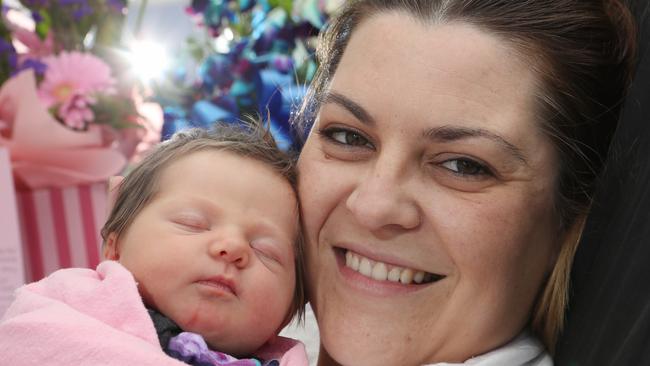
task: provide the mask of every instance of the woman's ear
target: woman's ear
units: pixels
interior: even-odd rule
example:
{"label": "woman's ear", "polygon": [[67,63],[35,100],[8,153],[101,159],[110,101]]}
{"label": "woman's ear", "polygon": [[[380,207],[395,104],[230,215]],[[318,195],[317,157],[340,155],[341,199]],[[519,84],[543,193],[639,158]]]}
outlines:
{"label": "woman's ear", "polygon": [[120,258],[118,245],[117,234],[113,232],[108,235],[106,240],[102,249],[102,253],[105,260],[119,261]]}

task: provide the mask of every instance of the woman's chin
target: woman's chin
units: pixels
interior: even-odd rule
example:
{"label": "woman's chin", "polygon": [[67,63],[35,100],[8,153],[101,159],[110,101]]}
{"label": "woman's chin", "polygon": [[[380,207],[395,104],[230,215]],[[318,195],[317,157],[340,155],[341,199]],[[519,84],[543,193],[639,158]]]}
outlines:
{"label": "woman's chin", "polygon": [[346,292],[344,288],[332,282],[320,284],[328,288],[322,287],[314,306],[315,314],[319,324],[321,343],[331,358],[341,365],[376,365],[380,364],[391,365],[398,365],[417,364],[422,358],[409,361],[404,354],[404,349],[410,344],[418,341],[410,338],[412,330],[407,329],[408,325],[397,319],[401,316],[372,308],[372,304],[365,301],[360,301]]}

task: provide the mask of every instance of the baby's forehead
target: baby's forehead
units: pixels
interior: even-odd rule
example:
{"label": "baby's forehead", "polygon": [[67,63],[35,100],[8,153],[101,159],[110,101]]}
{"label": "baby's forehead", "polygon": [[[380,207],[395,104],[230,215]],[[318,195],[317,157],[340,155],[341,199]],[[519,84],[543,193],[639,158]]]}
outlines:
{"label": "baby's forehead", "polygon": [[241,205],[246,211],[271,215],[272,217],[290,215],[293,221],[298,221],[298,199],[295,188],[290,179],[270,163],[237,153],[225,150],[209,149],[189,153],[175,159],[161,169],[155,182],[158,197],[173,197],[205,201],[207,205],[223,206],[228,204],[231,209]]}
{"label": "baby's forehead", "polygon": [[279,166],[284,164],[289,165],[287,157],[287,162],[276,161],[268,157],[262,152],[255,152],[254,148],[251,151],[229,147],[217,146],[208,146],[180,153],[170,157],[167,167],[172,164],[181,160],[185,160],[197,155],[205,155],[209,159],[216,161],[223,160],[234,160],[243,163],[252,163],[262,170],[269,170],[275,172],[289,181],[288,177],[290,169]]}

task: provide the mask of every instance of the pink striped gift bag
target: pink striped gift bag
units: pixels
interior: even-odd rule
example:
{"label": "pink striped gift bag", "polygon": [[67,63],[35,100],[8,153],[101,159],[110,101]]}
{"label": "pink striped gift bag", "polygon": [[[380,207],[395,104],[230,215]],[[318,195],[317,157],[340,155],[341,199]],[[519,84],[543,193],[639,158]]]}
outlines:
{"label": "pink striped gift bag", "polygon": [[52,187],[17,191],[17,199],[23,245],[26,278],[27,282],[36,281],[61,268],[76,267],[95,268],[100,260],[101,237],[99,233],[107,215],[107,186],[105,182],[90,184],[85,184],[63,187]]}
{"label": "pink striped gift bag", "polygon": [[0,231],[2,238],[0,241],[0,318],[2,316],[14,298],[13,296],[15,289],[25,283],[23,265],[22,248],[19,227],[19,219],[16,207],[15,193],[11,168],[8,151],[0,145]]}

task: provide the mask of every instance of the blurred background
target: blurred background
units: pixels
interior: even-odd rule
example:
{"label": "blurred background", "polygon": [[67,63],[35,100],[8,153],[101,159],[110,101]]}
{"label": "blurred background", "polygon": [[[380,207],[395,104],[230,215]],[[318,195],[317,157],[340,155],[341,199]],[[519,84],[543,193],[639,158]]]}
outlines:
{"label": "blurred background", "polygon": [[[0,31],[0,230],[5,238],[0,244],[0,315],[12,299],[13,290],[23,284],[41,279],[59,268],[76,267],[94,268],[100,261],[101,238],[99,234],[109,208],[108,181],[111,176],[125,174],[149,149],[178,131],[191,127],[208,128],[216,123],[239,123],[248,118],[262,119],[282,149],[300,150],[300,140],[291,123],[291,113],[299,106],[318,65],[313,57],[318,33],[344,0],[0,0],[2,7]],[[312,365],[316,360],[318,340],[313,313],[308,308],[306,326],[291,325],[282,332],[306,342]]]}

